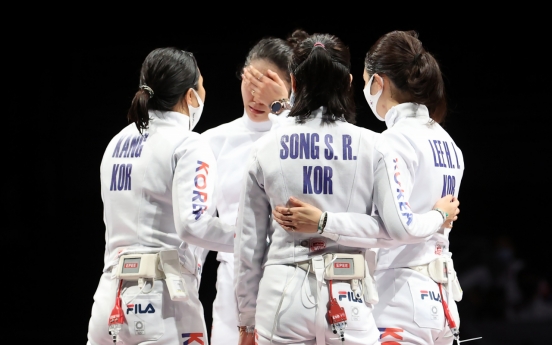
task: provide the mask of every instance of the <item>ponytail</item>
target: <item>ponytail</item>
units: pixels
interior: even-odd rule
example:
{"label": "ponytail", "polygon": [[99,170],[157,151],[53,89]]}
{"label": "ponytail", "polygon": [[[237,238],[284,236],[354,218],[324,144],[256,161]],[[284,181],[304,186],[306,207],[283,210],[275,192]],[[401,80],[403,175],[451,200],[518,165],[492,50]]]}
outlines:
{"label": "ponytail", "polygon": [[158,48],[149,53],[142,65],[140,76],[140,86],[133,99],[127,114],[127,118],[129,122],[134,122],[138,130],[141,134],[148,129],[150,120],[148,110],[171,111],[190,88],[197,89],[197,84],[200,76],[198,66],[192,53],[172,47],[166,48]]}
{"label": "ponytail", "polygon": [[411,101],[416,103],[423,104],[428,108],[429,114],[433,121],[440,123],[445,119],[447,105],[443,78],[438,64],[434,57],[429,52],[423,51],[415,56],[413,62],[413,66],[410,71],[410,75],[406,81],[406,89],[412,98]]}
{"label": "ponytail", "polygon": [[295,49],[290,68],[295,80],[295,102],[288,116],[297,118],[297,123],[303,123],[310,117],[311,113],[321,107],[325,108],[322,118],[323,123],[333,123],[339,118],[355,124],[355,108],[352,87],[350,77],[350,56],[348,48],[336,37],[326,34],[314,34],[303,40]]}
{"label": "ponytail", "polygon": [[148,129],[149,125],[148,103],[151,97],[149,92],[144,89],[145,88],[140,88],[136,93],[131,103],[131,105],[127,114],[127,118],[129,122],[134,122],[139,132],[142,134],[142,131]]}

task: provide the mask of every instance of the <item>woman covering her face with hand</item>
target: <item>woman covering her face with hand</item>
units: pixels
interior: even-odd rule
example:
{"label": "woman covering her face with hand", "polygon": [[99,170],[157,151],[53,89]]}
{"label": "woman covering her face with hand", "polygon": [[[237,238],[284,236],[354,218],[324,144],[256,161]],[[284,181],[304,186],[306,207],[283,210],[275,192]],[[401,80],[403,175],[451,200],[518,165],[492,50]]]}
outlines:
{"label": "woman covering her face with hand", "polygon": [[[239,198],[244,172],[243,163],[247,161],[254,142],[268,133],[274,123],[268,118],[271,108],[266,104],[255,100],[255,92],[248,88],[247,80],[242,79],[241,90],[244,109],[242,116],[232,121],[208,130],[201,134],[206,139],[214,153],[219,171],[217,186],[217,197],[215,201],[218,216],[226,223],[235,224],[237,219]],[[272,37],[260,39],[249,51],[244,64],[243,73],[249,73],[248,68],[254,68],[260,74],[255,80],[259,83],[265,83],[270,86],[272,91],[280,94],[279,98],[286,102],[291,88],[288,67],[292,53],[292,48],[298,40],[306,36],[304,32],[298,31],[286,40]],[[216,297],[213,303],[213,319],[210,344],[214,345],[237,344],[239,336],[238,327],[239,322],[233,283],[234,273],[234,254],[219,252],[216,257],[219,262],[216,287],[217,291]],[[283,107],[274,111],[284,116],[287,112]],[[275,86],[271,78],[276,76],[279,81]]]}
{"label": "woman covering her face with hand", "polygon": [[216,162],[207,144],[199,134],[191,131],[201,116],[206,93],[203,84],[203,79],[195,59],[191,53],[173,48],[160,48],[151,51],[142,64],[139,88],[132,101],[128,114],[129,125],[116,134],[106,148],[100,167],[101,193],[104,206],[105,238],[106,242],[103,273],[96,291],[88,331],[88,344],[112,344],[119,341],[128,344],[175,344],[205,342],[206,331],[202,305],[198,297],[197,246],[220,251],[233,252],[234,226],[223,223],[213,215],[212,201],[217,173]]}
{"label": "woman covering her face with hand", "polygon": [[[373,310],[377,326],[382,331],[381,340],[409,344],[450,344],[458,337],[459,319],[455,301],[460,301],[462,294],[452,263],[448,237],[458,210],[452,212],[449,207],[456,203],[464,167],[462,152],[450,136],[439,124],[445,118],[446,108],[444,85],[439,66],[434,57],[424,49],[415,32],[394,31],[384,35],[374,44],[366,55],[364,75],[366,85],[364,93],[371,109],[378,119],[386,122],[387,130],[383,132],[382,158],[378,163],[377,174],[388,181],[387,186],[375,187],[374,204],[388,232],[393,239],[391,247],[378,249],[375,276],[380,300]],[[273,213],[278,222],[288,231],[311,232],[321,217],[328,218],[323,232],[337,233],[344,231],[366,231],[368,215],[337,213],[328,207],[325,213],[313,205],[294,199],[297,208],[277,207]],[[413,231],[419,217],[417,213],[434,213],[431,209],[437,210],[447,222],[435,231]],[[402,228],[415,236],[397,236],[397,230]],[[396,223],[394,215],[397,210],[401,213],[402,223]],[[446,204],[447,195],[454,202]]]}

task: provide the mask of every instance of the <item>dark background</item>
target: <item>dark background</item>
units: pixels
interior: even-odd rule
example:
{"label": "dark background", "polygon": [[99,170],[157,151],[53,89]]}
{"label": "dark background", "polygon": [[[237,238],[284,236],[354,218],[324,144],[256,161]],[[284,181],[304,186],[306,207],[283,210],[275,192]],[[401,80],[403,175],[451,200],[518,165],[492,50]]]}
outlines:
{"label": "dark background", "polygon": [[[126,112],[137,89],[141,63],[149,52],[158,47],[173,46],[194,52],[203,76],[207,93],[204,112],[196,130],[200,132],[243,115],[239,80],[236,75],[250,47],[263,36],[275,36],[284,38],[298,27],[312,33],[329,33],[340,37],[351,49],[353,82],[357,104],[357,124],[379,132],[386,128],[372,114],[363,96],[362,70],[365,53],[378,37],[391,30],[417,30],[424,45],[440,62],[445,79],[449,102],[449,114],[444,125],[464,154],[466,167],[459,194],[461,213],[451,234],[451,249],[465,297],[459,304],[462,338],[485,337],[469,344],[536,344],[545,341],[546,327],[551,325],[552,277],[548,262],[549,250],[543,233],[549,229],[546,178],[551,142],[545,119],[548,113],[544,105],[550,92],[544,71],[548,66],[548,54],[543,54],[544,24],[535,18],[537,8],[527,12],[499,9],[486,13],[451,8],[404,8],[400,14],[396,8],[371,10],[349,6],[346,14],[339,14],[343,4],[337,5],[335,12],[330,8],[314,11],[260,11],[247,7],[241,12],[226,13],[223,7],[211,15],[207,8],[153,18],[171,12],[171,8],[143,8],[144,16],[128,22],[117,16],[87,18],[76,16],[66,25],[36,29],[33,37],[44,45],[30,56],[41,67],[32,82],[18,80],[12,87],[20,91],[32,85],[39,91],[32,98],[40,104],[13,130],[18,135],[34,129],[32,149],[25,149],[34,171],[21,174],[39,194],[29,203],[20,196],[18,183],[6,183],[7,192],[16,196],[15,202],[35,210],[30,214],[22,208],[14,209],[14,218],[35,226],[34,241],[50,252],[68,275],[69,295],[56,288],[54,293],[70,312],[63,322],[73,341],[85,342],[93,295],[103,267],[104,231],[100,193],[99,168],[103,152],[110,139],[127,124]],[[205,264],[200,296],[204,304],[208,329],[211,322],[211,304],[215,294],[216,253],[210,253]],[[26,103],[8,103],[8,109],[17,115]]]}

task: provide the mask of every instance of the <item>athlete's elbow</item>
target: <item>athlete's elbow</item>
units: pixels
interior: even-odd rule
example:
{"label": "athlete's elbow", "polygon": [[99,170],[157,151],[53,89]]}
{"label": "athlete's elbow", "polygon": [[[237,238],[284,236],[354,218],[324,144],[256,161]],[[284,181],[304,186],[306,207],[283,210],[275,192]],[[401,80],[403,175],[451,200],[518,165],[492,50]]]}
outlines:
{"label": "athlete's elbow", "polygon": [[427,239],[427,236],[419,236],[410,232],[408,228],[402,228],[402,230],[400,231],[389,231],[389,236],[394,240],[401,243],[402,244],[413,244],[423,242]]}

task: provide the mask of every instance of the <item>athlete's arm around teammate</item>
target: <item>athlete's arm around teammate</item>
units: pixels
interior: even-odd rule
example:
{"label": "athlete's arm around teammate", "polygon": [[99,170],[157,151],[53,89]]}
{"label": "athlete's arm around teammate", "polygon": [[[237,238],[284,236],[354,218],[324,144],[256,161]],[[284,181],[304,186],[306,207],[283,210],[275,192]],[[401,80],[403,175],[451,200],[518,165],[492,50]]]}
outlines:
{"label": "athlete's arm around teammate", "polygon": [[[402,174],[396,179],[407,184],[409,203],[404,210],[406,219],[411,212],[422,212],[430,210],[435,200],[446,194],[458,196],[464,169],[463,152],[441,125],[447,112],[445,85],[439,64],[432,54],[427,51],[415,31],[393,31],[381,36],[366,54],[364,79],[367,83],[365,93],[373,113],[386,123],[387,129],[383,134],[393,151],[392,155],[383,155],[386,165]],[[430,236],[427,240],[416,243],[408,243],[379,251],[377,268],[375,272],[381,304],[376,305],[374,313],[378,326],[382,329],[400,329],[402,342],[441,345],[453,343],[455,337],[458,342],[459,317],[455,302],[461,300],[462,294],[454,267],[450,249],[449,234],[452,229],[451,222]],[[409,318],[403,317],[406,313],[414,316]],[[385,291],[394,291],[393,297]],[[402,310],[401,315],[396,314],[396,310]],[[419,312],[428,309],[428,314]],[[386,215],[382,215],[387,226]],[[390,307],[391,302],[395,304],[395,308]]]}
{"label": "athlete's arm around teammate", "polygon": [[[248,163],[240,202],[235,244],[235,287],[240,315],[240,325],[247,331],[256,331],[255,339],[242,337],[241,344],[340,344],[344,338],[348,344],[375,344],[379,334],[372,319],[371,310],[374,301],[366,289],[360,290],[359,286],[366,286],[366,268],[364,257],[365,248],[343,246],[323,236],[286,232],[271,217],[271,209],[278,204],[285,204],[290,195],[305,194],[310,202],[324,208],[331,208],[341,211],[351,209],[357,212],[370,212],[373,170],[362,167],[374,165],[378,134],[354,126],[354,101],[351,83],[349,50],[336,36],[317,34],[308,37],[295,48],[291,66],[295,99],[289,115],[290,122],[283,123],[255,143]],[[351,262],[338,262],[336,268],[349,267],[351,275],[340,276],[338,272],[325,274],[323,269],[341,258]],[[344,316],[335,314],[340,304],[350,317],[346,328]]]}

